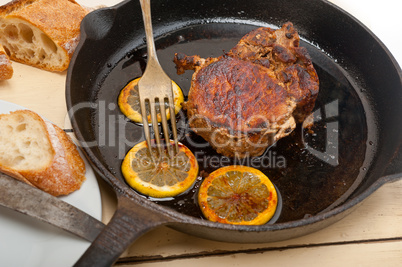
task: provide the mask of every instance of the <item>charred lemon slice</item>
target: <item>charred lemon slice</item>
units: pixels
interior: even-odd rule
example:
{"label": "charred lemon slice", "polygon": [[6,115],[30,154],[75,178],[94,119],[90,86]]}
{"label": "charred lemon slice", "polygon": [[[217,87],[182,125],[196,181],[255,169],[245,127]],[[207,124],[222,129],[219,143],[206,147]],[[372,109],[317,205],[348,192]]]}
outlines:
{"label": "charred lemon slice", "polygon": [[[142,119],[141,115],[139,98],[138,87],[138,82],[141,78],[137,78],[127,84],[122,90],[119,95],[118,100],[118,104],[121,112],[131,120],[138,123],[142,123]],[[172,85],[174,100],[174,106],[176,115],[180,111],[182,102],[183,103],[184,99],[182,91],[178,85],[172,80]],[[166,109],[167,120],[170,118],[170,113],[169,109]],[[160,114],[158,112],[157,118],[158,122],[161,122]],[[150,117],[148,114],[148,122],[152,122]],[[148,104],[146,104],[147,108],[148,110]]]}
{"label": "charred lemon slice", "polygon": [[146,140],[134,146],[127,154],[124,159],[121,167],[124,178],[131,187],[137,191],[145,195],[157,198],[172,197],[184,192],[190,188],[194,183],[198,174],[198,164],[194,155],[187,147],[180,143],[178,153],[172,158],[169,157],[166,148],[163,155],[158,155],[157,148],[152,148],[152,154],[150,154]]}
{"label": "charred lemon slice", "polygon": [[204,216],[209,220],[222,223],[244,225],[259,225],[267,223],[273,216],[276,210],[278,197],[274,186],[268,178],[260,171],[254,168],[243,166],[228,166],[219,169],[211,173],[203,182],[200,187],[198,195],[198,202]]}

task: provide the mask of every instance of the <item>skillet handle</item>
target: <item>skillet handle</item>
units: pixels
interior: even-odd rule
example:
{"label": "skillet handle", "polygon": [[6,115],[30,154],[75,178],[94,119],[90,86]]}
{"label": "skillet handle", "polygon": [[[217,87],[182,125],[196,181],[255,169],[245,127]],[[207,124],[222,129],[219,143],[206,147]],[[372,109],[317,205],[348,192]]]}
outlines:
{"label": "skillet handle", "polygon": [[104,229],[81,257],[75,264],[76,267],[87,267],[92,266],[101,267],[112,266],[123,252],[137,239],[142,235],[152,229],[169,222],[170,220],[162,215],[156,215],[145,208],[136,203],[125,196],[118,196],[118,206],[116,211],[111,220]]}

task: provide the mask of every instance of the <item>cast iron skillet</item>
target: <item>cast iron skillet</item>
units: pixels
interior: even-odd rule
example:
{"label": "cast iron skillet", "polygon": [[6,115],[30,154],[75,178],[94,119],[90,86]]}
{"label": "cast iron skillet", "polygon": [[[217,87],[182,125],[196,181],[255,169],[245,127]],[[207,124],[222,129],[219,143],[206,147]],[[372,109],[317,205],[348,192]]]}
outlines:
{"label": "cast iron skillet", "polygon": [[[224,160],[226,164],[242,164],[258,167],[269,176],[279,190],[283,200],[275,220],[261,226],[236,226],[209,222],[202,218],[194,198],[201,179],[186,193],[176,198],[156,201],[139,195],[125,183],[120,170],[120,164],[126,152],[135,144],[143,140],[142,126],[128,121],[117,108],[116,101],[120,90],[132,79],[141,76],[146,63],[146,47],[139,1],[124,1],[117,6],[92,12],[83,20],[81,40],[72,60],[67,76],[66,97],[74,131],[93,167],[115,190],[118,200],[118,208],[109,224],[76,265],[109,266],[137,238],[149,230],[160,225],[167,225],[180,231],[206,238],[229,242],[269,242],[293,238],[319,230],[339,220],[351,212],[363,200],[383,184],[401,178],[402,108],[401,69],[385,47],[366,27],[349,15],[330,3],[318,0],[265,0],[233,1],[203,0],[176,1],[166,0],[152,1],[152,14],[159,59],[166,72],[183,90],[187,96],[192,71],[178,77],[172,60],[175,52],[182,52],[189,55],[218,56],[227,51],[245,34],[258,26],[279,27],[287,21],[293,22],[303,40],[301,44],[308,49],[320,78],[320,92],[315,106],[313,132],[307,131],[300,126],[288,137],[281,140],[262,156],[252,161],[235,162]],[[181,114],[178,122],[180,140],[196,153],[202,173],[207,173],[217,168],[216,159],[223,160],[206,143],[186,128],[186,114]]]}

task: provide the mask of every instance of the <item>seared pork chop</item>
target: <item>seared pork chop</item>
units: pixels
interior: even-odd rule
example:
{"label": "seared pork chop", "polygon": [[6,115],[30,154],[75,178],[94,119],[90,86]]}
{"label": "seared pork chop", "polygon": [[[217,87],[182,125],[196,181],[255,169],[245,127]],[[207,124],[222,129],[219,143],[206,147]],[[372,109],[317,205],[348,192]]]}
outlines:
{"label": "seared pork chop", "polygon": [[176,53],[174,60],[176,64],[178,74],[182,74],[186,70],[194,70],[187,102],[182,105],[187,111],[190,127],[198,134],[208,141],[217,152],[229,157],[259,156],[271,145],[279,139],[288,135],[294,130],[296,123],[303,122],[313,109],[319,88],[319,79],[306,49],[299,46],[299,35],[289,21],[278,30],[262,27],[252,31],[243,37],[236,46],[227,53],[217,58],[204,58]]}

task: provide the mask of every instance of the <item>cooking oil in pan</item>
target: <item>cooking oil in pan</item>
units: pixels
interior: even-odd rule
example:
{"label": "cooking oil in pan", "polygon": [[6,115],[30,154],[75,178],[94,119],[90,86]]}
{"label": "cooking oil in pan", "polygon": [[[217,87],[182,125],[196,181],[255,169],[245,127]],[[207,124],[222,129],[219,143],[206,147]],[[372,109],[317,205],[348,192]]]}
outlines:
{"label": "cooking oil in pan", "polygon": [[[187,127],[185,112],[179,115],[178,120],[180,141],[194,153],[199,161],[200,171],[199,177],[193,187],[185,193],[171,199],[151,200],[193,217],[203,218],[197,203],[197,190],[204,176],[220,167],[236,164],[246,165],[257,168],[267,175],[274,184],[281,196],[282,202],[281,212],[275,215],[276,222],[287,222],[312,216],[328,208],[349,190],[359,177],[366,156],[367,126],[364,107],[354,87],[340,69],[336,62],[314,46],[302,41],[301,44],[309,50],[320,80],[320,90],[316,103],[314,114],[314,126],[310,129],[305,129],[300,125],[287,137],[280,140],[259,157],[237,160],[224,157],[218,154],[206,142]],[[220,24],[216,23],[187,27],[156,39],[158,58],[165,71],[182,89],[185,96],[187,96],[193,72],[189,71],[182,75],[177,75],[173,59],[175,52],[204,57],[216,57],[231,49],[243,35],[256,27],[251,25]],[[144,140],[142,126],[128,121],[117,108],[105,110],[105,123],[95,123],[103,126],[109,141],[115,145],[99,146],[105,162],[118,178],[124,181],[121,173],[117,171],[126,152],[137,143]],[[100,103],[115,103],[120,90],[131,80],[142,75],[146,64],[146,45],[132,50],[112,68],[99,90],[97,98]],[[94,127],[95,131],[99,131],[99,127]]]}

